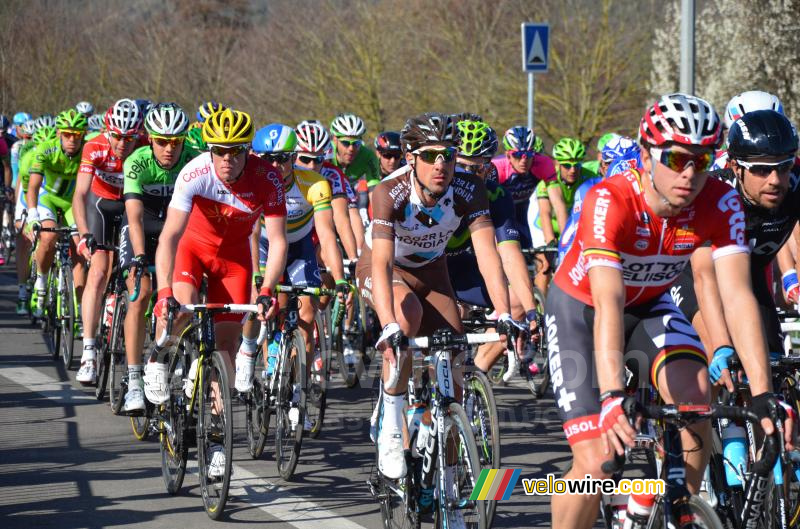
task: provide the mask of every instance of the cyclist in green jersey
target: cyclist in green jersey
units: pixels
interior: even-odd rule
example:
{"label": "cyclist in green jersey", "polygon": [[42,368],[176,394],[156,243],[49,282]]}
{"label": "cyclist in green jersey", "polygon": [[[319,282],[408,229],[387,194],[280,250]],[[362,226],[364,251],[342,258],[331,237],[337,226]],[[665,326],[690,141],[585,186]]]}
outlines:
{"label": "cyclist in green jersey", "polygon": [[358,205],[359,213],[365,225],[369,222],[368,208],[369,200],[372,190],[381,180],[380,164],[374,152],[368,147],[364,145],[363,137],[366,130],[363,120],[354,114],[345,113],[337,115],[331,123],[330,129],[333,136],[333,157],[331,161],[334,165],[340,167],[348,178],[353,189],[359,189],[359,181],[365,181],[368,191],[366,204],[362,199]]}
{"label": "cyclist in green jersey", "polygon": [[[189,121],[184,111],[174,103],[161,103],[149,111],[143,124],[150,138],[150,145],[138,148],[124,161],[123,170],[125,176],[123,192],[125,211],[121,227],[119,256],[121,269],[128,269],[128,291],[133,292],[137,268],[154,264],[159,234],[162,230],[177,177],[185,165],[200,153],[184,143]],[[148,307],[153,287],[150,275],[145,272],[141,277],[138,298],[129,304],[124,324],[125,343],[128,368],[128,389],[123,410],[128,413],[145,409],[142,373],[143,369],[142,352],[144,340],[145,323],[144,314]]]}
{"label": "cyclist in green jersey", "polygon": [[[31,165],[27,192],[28,212],[26,234],[32,242],[34,237],[31,229],[35,223],[46,227],[55,227],[60,215],[67,225],[74,225],[72,211],[72,196],[81,159],[81,151],[87,126],[87,119],[73,108],[59,114],[56,119],[57,138],[35,146],[34,159]],[[58,235],[54,233],[41,233],[40,241],[35,254],[38,270],[35,288],[40,299],[44,299],[45,281],[54,257],[55,243]],[[82,270],[75,268],[73,272],[75,276],[75,284],[79,300],[84,282]],[[41,308],[36,306],[35,311],[37,317],[41,316]]]}

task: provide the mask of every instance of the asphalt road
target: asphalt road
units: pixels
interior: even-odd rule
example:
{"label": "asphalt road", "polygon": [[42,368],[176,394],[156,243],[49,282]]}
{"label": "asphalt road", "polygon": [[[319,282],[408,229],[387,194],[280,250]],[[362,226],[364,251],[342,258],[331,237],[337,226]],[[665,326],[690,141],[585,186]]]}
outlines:
{"label": "asphalt road", "polygon": [[[5,529],[126,527],[153,528],[252,527],[314,529],[340,529],[377,528],[382,525],[378,508],[365,483],[374,467],[374,448],[369,439],[369,420],[376,391],[370,387],[349,389],[337,384],[329,395],[329,407],[320,439],[304,439],[296,475],[291,483],[283,481],[276,471],[271,444],[259,461],[251,459],[245,445],[244,418],[239,408],[234,425],[238,434],[230,499],[221,521],[211,521],[203,510],[196,472],[189,474],[179,495],[168,496],[161,477],[159,447],[154,440],[139,442],[132,435],[129,418],[112,416],[108,403],[96,401],[93,392],[74,381],[75,374],[52,360],[41,331],[14,313],[16,288],[11,266],[0,267],[0,527]],[[502,468],[521,468],[521,478],[545,477],[549,473],[561,474],[567,465],[569,453],[552,400],[533,401],[528,391],[519,386],[495,389],[501,421]],[[499,504],[494,528],[549,527],[549,502],[546,498],[525,496],[520,480],[510,500]]]}

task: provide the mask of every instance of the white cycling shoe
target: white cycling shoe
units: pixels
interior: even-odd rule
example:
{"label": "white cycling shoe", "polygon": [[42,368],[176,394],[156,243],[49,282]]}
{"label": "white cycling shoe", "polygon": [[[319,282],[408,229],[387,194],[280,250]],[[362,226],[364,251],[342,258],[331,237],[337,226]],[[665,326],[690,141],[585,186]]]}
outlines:
{"label": "white cycling shoe", "polygon": [[224,474],[226,460],[223,446],[218,444],[212,444],[209,448],[209,453],[210,461],[208,467],[208,477],[213,478],[221,478]]}
{"label": "white cycling shoe", "polygon": [[235,380],[235,389],[241,393],[247,392],[251,390],[253,385],[253,377],[255,361],[255,357],[245,355],[240,352],[236,356],[235,365],[236,369]]}
{"label": "white cycling shoe", "polygon": [[84,362],[83,361],[76,375],[76,380],[84,385],[90,385],[95,384],[97,375],[96,370],[96,364],[95,360],[88,360]]}
{"label": "white cycling shoe", "polygon": [[394,428],[382,428],[378,438],[378,465],[381,472],[387,479],[399,479],[406,475],[407,471],[401,430]]}
{"label": "white cycling shoe", "polygon": [[141,383],[135,383],[130,385],[125,396],[124,412],[141,411],[145,410],[144,390]]}
{"label": "white cycling shoe", "polygon": [[161,405],[169,400],[168,381],[168,367],[166,363],[154,362],[149,362],[145,364],[144,373],[144,392],[147,399],[155,405]]}

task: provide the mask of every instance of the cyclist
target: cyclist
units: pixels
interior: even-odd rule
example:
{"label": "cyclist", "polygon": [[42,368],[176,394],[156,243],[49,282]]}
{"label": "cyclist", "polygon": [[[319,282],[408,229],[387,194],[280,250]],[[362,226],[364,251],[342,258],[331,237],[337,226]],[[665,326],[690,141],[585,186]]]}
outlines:
{"label": "cyclist", "polygon": [[[768,350],[773,357],[783,355],[783,338],[772,292],[766,278],[765,270],[779,253],[790,252],[789,260],[793,261],[787,242],[800,217],[800,171],[795,165],[795,156],[798,146],[798,138],[795,128],[785,116],[774,110],[758,110],[745,113],[734,122],[729,130],[727,152],[731,167],[711,174],[733,185],[744,203],[745,223],[745,237],[751,249],[750,279],[766,331]],[[686,268],[671,292],[675,302],[699,332],[708,351],[712,351],[709,370],[712,382],[726,385],[733,390],[727,368],[729,358],[735,354],[727,327],[723,318],[719,284],[713,271],[711,252],[706,248],[699,248],[692,257],[691,266]]]}
{"label": "cyclist", "polygon": [[507,130],[503,138],[503,143],[506,155],[494,158],[492,162],[496,170],[496,179],[512,196],[515,206],[515,219],[520,229],[521,237],[520,241],[523,248],[533,247],[532,236],[527,220],[528,214],[528,205],[537,185],[541,181],[549,181],[555,179],[555,167],[551,159],[537,150],[540,146],[541,141],[528,127],[518,126]]}
{"label": "cyclist", "polygon": [[[398,132],[391,131],[387,131],[379,134],[374,141],[375,149],[378,155],[380,167],[380,175],[381,179],[385,178],[390,174],[397,170],[401,165],[405,165],[402,150],[400,143],[400,136]],[[368,219],[364,220],[366,224],[372,217],[372,209],[370,203],[371,194],[374,184],[371,189],[365,180],[359,181],[357,190],[359,211],[366,209]]]}
{"label": "cyclist", "polygon": [[[336,116],[331,123],[330,130],[333,136],[333,154],[332,163],[343,170],[355,190],[366,185],[368,191],[381,181],[380,165],[374,152],[364,145],[363,136],[367,130],[362,119],[354,114],[344,113]],[[368,223],[368,215],[366,207],[359,203],[359,212],[365,225]],[[366,184],[358,184],[363,180]]]}
{"label": "cyclist", "polygon": [[[263,286],[257,300],[261,307],[260,318],[271,318],[276,310],[272,290],[280,278],[285,267],[286,251],[286,207],[280,172],[265,160],[247,153],[254,133],[251,116],[238,110],[226,109],[209,116],[203,123],[202,134],[210,149],[187,163],[178,175],[156,251],[156,267],[158,300],[154,309],[161,325],[165,325],[168,306],[198,302],[203,274],[207,276],[207,298],[209,303],[246,303],[250,301],[252,284],[251,235],[262,214],[266,217],[264,225],[273,251],[269,254]],[[256,336],[242,334],[242,316],[234,314],[216,314],[215,319],[216,348],[224,352],[230,369],[241,338],[241,353],[249,355],[255,354]],[[156,405],[169,399],[167,364],[157,360],[145,364],[145,397]],[[215,478],[223,474],[225,459],[220,446],[211,446],[210,475]],[[177,315],[174,329],[177,333],[187,318]],[[237,369],[237,388],[241,371]]]}
{"label": "cyclist", "polygon": [[42,127],[46,126],[55,127],[56,122],[56,118],[49,114],[43,114],[34,120],[35,128],[37,130]]}
{"label": "cyclist", "polygon": [[213,101],[208,101],[200,105],[196,113],[196,122],[192,124],[191,129],[195,128],[202,129],[202,125],[211,114],[224,110],[224,106],[212,100]]}
{"label": "cyclist", "polygon": [[33,147],[32,137],[35,130],[35,122],[32,120],[28,120],[22,124],[15,127],[18,140],[11,146],[10,153],[10,159],[12,174],[12,188],[16,185],[18,175],[20,159],[25,152]]}
{"label": "cyclist", "polygon": [[12,185],[13,173],[11,163],[10,151],[17,138],[9,134],[6,131],[10,125],[8,120],[4,115],[0,115],[0,140],[0,163],[3,168],[3,190],[6,198],[10,198],[10,190]]}
{"label": "cyclist", "polygon": [[[777,405],[770,391],[770,376],[765,340],[756,302],[747,279],[749,262],[741,200],[733,189],[706,174],[721,138],[721,123],[712,106],[700,98],[682,94],[667,94],[647,110],[640,123],[640,138],[643,173],[632,170],[597,184],[585,199],[576,240],[555,276],[545,307],[552,386],[573,458],[565,478],[608,478],[601,470],[602,463],[632,444],[635,434],[621,406],[624,396],[623,351],[628,351],[631,368],[647,374],[665,402],[708,404],[710,400],[706,357],[698,337],[667,292],[695,248],[710,240],[717,277],[727,287],[720,290],[729,322],[736,316],[736,325],[731,326],[753,393],[753,408],[767,434],[775,430],[771,418]],[[562,495],[551,499],[553,528],[591,528],[597,515],[600,496]],[[697,492],[707,460],[706,448],[710,444],[708,423],[702,421],[680,432],[686,460],[686,483],[691,491]],[[787,422],[787,440],[791,431],[791,422]]]}
{"label": "cyclist", "polygon": [[[483,121],[465,120],[457,123],[460,141],[455,170],[479,177],[486,186],[490,215],[494,230],[495,239],[505,275],[511,287],[509,291],[512,317],[517,321],[526,320],[534,329],[537,319],[535,300],[525,259],[519,246],[519,230],[513,216],[513,200],[498,183],[485,180],[492,166],[491,160],[498,148],[497,133]],[[469,219],[462,218],[461,223],[446,245],[447,265],[450,275],[450,280],[457,299],[470,304],[485,307],[492,307],[485,281],[479,273],[478,261],[469,231]],[[488,372],[505,350],[503,344],[491,344],[480,347],[474,365],[484,372]]]}
{"label": "cyclist", "polygon": [[124,180],[123,165],[126,158],[136,149],[143,118],[134,100],[121,98],[106,112],[105,119],[107,132],[86,143],[83,149],[82,158],[72,202],[72,208],[80,237],[78,252],[82,258],[91,263],[81,298],[81,313],[83,325],[83,353],[76,379],[83,384],[94,384],[96,377],[96,366],[95,335],[100,318],[106,284],[112,267],[113,250],[117,245],[121,219],[125,209],[122,197]]}
{"label": "cyclist", "polygon": [[[260,130],[253,145],[253,150],[278,168],[282,177],[286,201],[288,253],[284,277],[294,286],[320,287],[322,283],[317,261],[315,234],[318,239],[322,259],[331,268],[337,290],[346,296],[349,292],[349,286],[345,280],[341,255],[336,239],[336,232],[331,205],[331,188],[326,178],[314,171],[295,168],[293,163],[297,154],[297,136],[292,128],[281,124],[272,124]],[[303,295],[300,302],[298,323],[307,348],[307,366],[310,370],[314,362],[314,320],[318,306],[317,299]],[[260,244],[260,262],[264,263],[275,250],[263,229]],[[290,411],[290,419],[296,427],[300,413]],[[307,416],[304,428],[311,429],[312,425]],[[299,399],[299,385],[295,389],[295,396]],[[249,370],[252,377],[252,362]]]}
{"label": "cyclist", "polygon": [[[155,106],[146,116],[144,124],[150,139],[150,145],[137,148],[123,163],[125,179],[123,193],[125,209],[120,236],[119,263],[121,269],[128,270],[128,291],[133,293],[136,268],[154,264],[159,235],[162,231],[178,174],[199,153],[184,144],[184,139],[189,122],[185,112],[175,103],[163,103]],[[124,324],[125,344],[128,367],[128,389],[123,410],[129,412],[145,409],[142,374],[143,370],[142,355],[145,326],[144,314],[149,305],[152,289],[150,274],[142,274],[138,299],[129,303]],[[157,333],[163,332],[159,327]]]}
{"label": "cyclist", "polygon": [[[383,409],[378,437],[378,460],[380,471],[389,479],[398,479],[406,473],[402,436],[403,408],[411,364],[408,356],[400,352],[399,346],[403,335],[412,336],[430,333],[441,328],[463,329],[450,282],[444,252],[447,242],[464,219],[468,222],[479,269],[485,280],[492,305],[500,314],[499,328],[510,332],[511,321],[506,283],[496,245],[485,187],[479,178],[465,173],[455,173],[458,133],[455,122],[447,114],[430,113],[410,118],[400,134],[407,164],[379,183],[373,191],[373,220],[368,230],[365,248],[356,268],[357,281],[363,296],[376,311],[383,329],[376,347],[384,352]],[[387,387],[393,367],[399,370],[400,381],[392,387]],[[454,468],[448,466],[446,472],[453,478]]]}
{"label": "cyclist", "polygon": [[326,178],[331,188],[331,204],[336,231],[346,254],[349,259],[356,259],[360,248],[359,241],[363,241],[364,229],[355,206],[355,195],[346,176],[342,170],[324,159],[324,154],[331,144],[329,133],[322,124],[315,120],[301,122],[294,129],[297,139],[295,165],[301,169],[319,172]]}
{"label": "cyclist", "polygon": [[197,127],[192,128],[191,124],[187,132],[185,140],[185,144],[194,150],[198,152],[204,152],[208,150],[208,147],[202,137],[202,129]]}
{"label": "cyclist", "polygon": [[27,112],[17,112],[12,119],[14,135],[19,137],[20,127],[26,122],[31,120],[32,116]]}
{"label": "cyclist", "polygon": [[[783,105],[778,97],[767,92],[756,90],[752,90],[735,95],[728,103],[726,107],[724,119],[724,125],[726,130],[730,130],[734,122],[748,112],[759,110],[774,110],[784,115]],[[713,169],[723,169],[728,167],[728,156],[727,149],[723,148],[717,151],[716,157]]]}
{"label": "cyclist", "polygon": [[83,115],[88,119],[94,112],[94,106],[90,102],[86,101],[81,101],[75,105],[75,110]]}
{"label": "cyclist", "polygon": [[609,132],[604,134],[599,138],[596,146],[597,156],[596,160],[587,161],[583,163],[583,168],[595,175],[602,176],[601,171],[601,165],[603,162],[603,150],[606,144],[612,139],[619,136],[617,133]]}
{"label": "cyclist", "polygon": [[88,123],[88,131],[86,138],[88,142],[105,131],[104,116],[100,114],[93,114],[87,119]]}
{"label": "cyclist", "polygon": [[23,152],[19,164],[19,171],[16,186],[16,204],[14,218],[16,237],[16,267],[18,282],[18,298],[16,310],[18,315],[26,315],[28,311],[28,292],[26,284],[27,280],[30,275],[30,255],[31,245],[29,240],[23,233],[23,224],[27,216],[27,206],[26,193],[29,181],[30,169],[35,157],[35,146],[43,142],[55,140],[57,136],[56,129],[52,127],[42,127],[34,133],[30,143],[31,147]]}

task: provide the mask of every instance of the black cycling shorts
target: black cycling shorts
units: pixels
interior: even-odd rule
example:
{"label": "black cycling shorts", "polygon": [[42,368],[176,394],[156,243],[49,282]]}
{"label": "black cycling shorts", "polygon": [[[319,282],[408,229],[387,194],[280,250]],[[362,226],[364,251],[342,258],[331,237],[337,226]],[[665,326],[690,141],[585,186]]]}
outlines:
{"label": "black cycling shorts", "polygon": [[476,256],[469,252],[463,252],[458,255],[447,255],[447,266],[451,284],[455,293],[457,300],[463,302],[473,305],[487,308],[492,307],[485,282],[479,270]]}
{"label": "black cycling shorts", "polygon": [[[601,407],[593,354],[594,348],[593,328],[594,308],[570,296],[553,283],[550,287],[545,306],[545,320],[547,336],[550,375],[556,403],[569,444],[600,437],[599,418]],[[662,369],[675,360],[689,359],[707,366],[707,359],[700,339],[685,317],[675,305],[669,293],[665,292],[658,298],[642,305],[626,308],[624,314],[625,340],[625,364],[638,378],[640,387],[647,387],[647,378],[655,389],[658,375]],[[649,377],[641,375],[649,372]]]}
{"label": "black cycling shorts", "polygon": [[[164,225],[164,220],[145,212],[143,216],[143,226],[145,242],[145,249],[146,261],[148,265],[155,265],[155,255],[159,237]],[[121,269],[127,269],[135,256],[135,253],[130,239],[127,213],[122,218],[122,226],[120,234],[119,260]]]}
{"label": "black cycling shorts", "polygon": [[86,196],[86,220],[89,232],[93,235],[96,243],[107,248],[111,248],[116,246],[117,242],[114,237],[121,224],[122,217],[125,211],[124,201],[120,200],[112,200],[96,196],[90,189]]}

